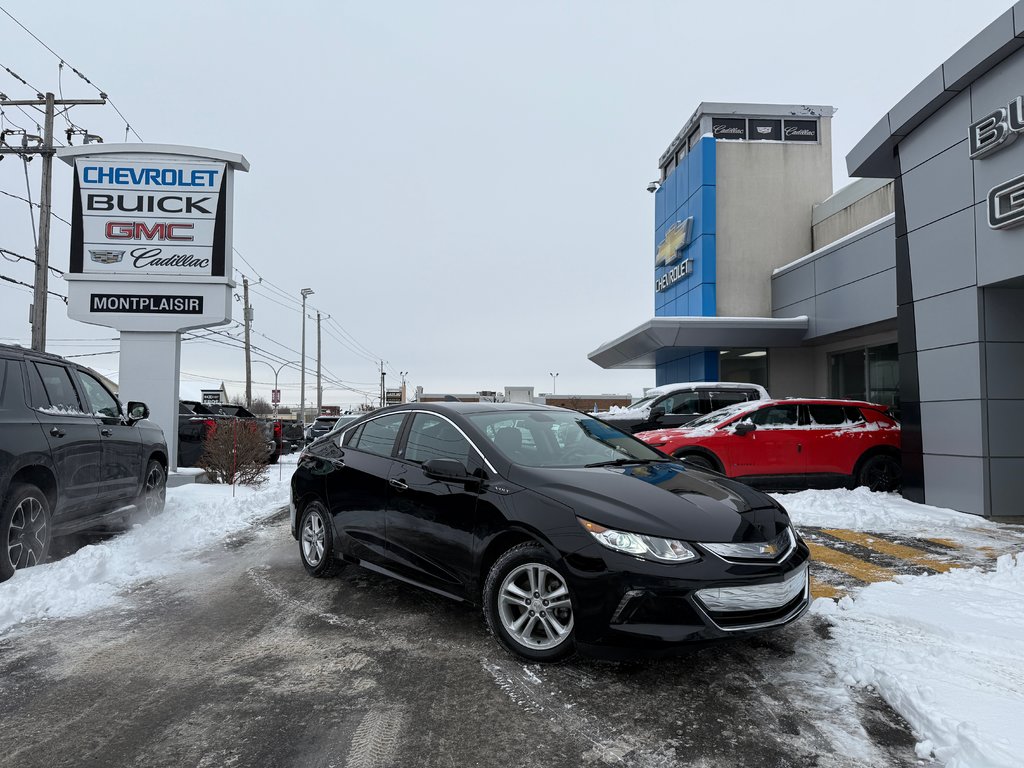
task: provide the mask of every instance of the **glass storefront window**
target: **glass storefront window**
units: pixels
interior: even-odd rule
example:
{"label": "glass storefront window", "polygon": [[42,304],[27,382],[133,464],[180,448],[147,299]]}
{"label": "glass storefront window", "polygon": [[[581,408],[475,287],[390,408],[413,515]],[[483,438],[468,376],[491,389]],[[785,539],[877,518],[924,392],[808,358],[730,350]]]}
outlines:
{"label": "glass storefront window", "polygon": [[898,345],[893,343],[834,354],[830,356],[830,393],[832,397],[847,399],[864,400],[889,406],[898,411],[899,405],[899,376]]}
{"label": "glass storefront window", "polygon": [[719,381],[751,383],[767,387],[768,375],[767,352],[763,349],[732,349],[721,351],[719,359]]}

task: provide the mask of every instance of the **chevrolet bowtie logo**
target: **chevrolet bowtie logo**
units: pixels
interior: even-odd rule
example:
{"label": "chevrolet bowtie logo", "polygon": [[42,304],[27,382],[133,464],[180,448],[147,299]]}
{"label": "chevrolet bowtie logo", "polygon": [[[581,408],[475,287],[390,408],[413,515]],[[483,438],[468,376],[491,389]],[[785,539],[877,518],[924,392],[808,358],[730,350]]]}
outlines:
{"label": "chevrolet bowtie logo", "polygon": [[693,218],[692,216],[684,220],[678,221],[669,228],[662,242],[658,245],[655,266],[668,266],[681,257],[682,252],[689,243],[692,229]]}

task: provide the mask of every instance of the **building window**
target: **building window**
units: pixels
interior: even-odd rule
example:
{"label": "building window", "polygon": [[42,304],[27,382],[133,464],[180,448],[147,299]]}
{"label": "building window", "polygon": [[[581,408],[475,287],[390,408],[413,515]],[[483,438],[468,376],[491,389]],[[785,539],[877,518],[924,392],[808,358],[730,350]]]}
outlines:
{"label": "building window", "polygon": [[766,349],[733,349],[721,351],[719,355],[719,381],[751,383],[767,387],[768,375],[768,366]]}
{"label": "building window", "polygon": [[890,406],[899,410],[899,377],[898,344],[891,344],[857,349],[830,355],[830,395],[837,398],[862,400]]}

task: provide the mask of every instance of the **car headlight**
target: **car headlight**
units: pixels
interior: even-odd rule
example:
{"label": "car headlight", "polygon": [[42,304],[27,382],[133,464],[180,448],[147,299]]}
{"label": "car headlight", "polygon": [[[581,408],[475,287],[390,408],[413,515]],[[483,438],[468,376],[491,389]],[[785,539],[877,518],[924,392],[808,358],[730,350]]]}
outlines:
{"label": "car headlight", "polygon": [[577,517],[581,525],[602,545],[612,550],[642,558],[661,562],[678,563],[690,561],[698,558],[697,553],[681,541],[610,529],[593,522]]}

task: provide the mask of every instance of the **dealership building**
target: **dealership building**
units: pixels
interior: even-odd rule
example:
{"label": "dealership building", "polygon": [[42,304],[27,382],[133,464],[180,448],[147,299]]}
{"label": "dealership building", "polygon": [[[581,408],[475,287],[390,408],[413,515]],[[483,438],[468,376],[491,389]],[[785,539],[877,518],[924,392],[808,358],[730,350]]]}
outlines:
{"label": "dealership building", "polygon": [[830,396],[872,400],[898,408],[903,426],[904,496],[912,500],[992,517],[1024,515],[1024,226],[1024,141],[1013,142],[1024,129],[1024,2],[1020,2],[989,25],[894,106],[845,158],[854,183],[832,193],[831,106],[702,103],[659,159],[660,179],[649,186],[655,193],[655,248],[652,279],[654,310],[652,318],[592,351],[588,357],[603,368],[654,368],[658,385],[679,381],[728,380],[761,383],[775,396]]}

